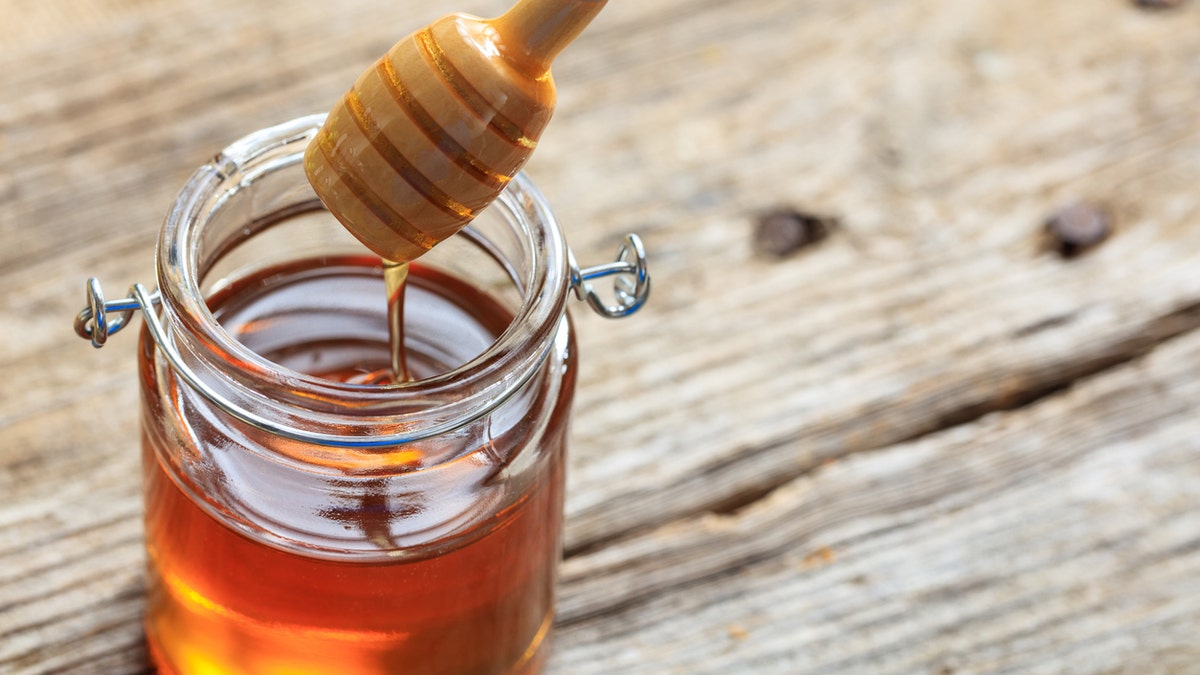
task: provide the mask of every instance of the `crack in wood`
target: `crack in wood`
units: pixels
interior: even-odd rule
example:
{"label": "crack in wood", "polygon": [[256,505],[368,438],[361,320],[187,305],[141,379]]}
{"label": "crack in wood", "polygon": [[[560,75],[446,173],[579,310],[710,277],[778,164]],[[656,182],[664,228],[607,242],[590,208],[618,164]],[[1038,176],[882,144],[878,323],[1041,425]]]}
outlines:
{"label": "crack in wood", "polygon": [[[1060,367],[1038,371],[1050,373],[1049,379],[1038,381],[1035,373],[1026,373],[1023,389],[997,389],[992,396],[974,401],[967,395],[950,397],[965,404],[943,412],[928,424],[879,443],[866,443],[859,447],[849,447],[816,456],[793,471],[777,472],[763,478],[758,484],[724,495],[715,490],[709,490],[712,500],[689,512],[662,519],[647,518],[635,527],[576,542],[566,548],[564,556],[568,558],[584,555],[619,541],[628,539],[668,523],[690,519],[703,514],[732,515],[767,498],[776,490],[829,462],[914,441],[974,422],[989,414],[1010,411],[1034,405],[1079,383],[1139,359],[1166,343],[1200,328],[1200,300],[1181,306],[1150,321],[1139,329],[1132,330],[1100,353]],[[806,435],[801,431],[789,436],[732,453],[741,462],[748,457],[780,450],[796,443]],[[687,482],[693,485],[719,485],[727,482],[723,476],[730,465],[728,460],[708,467],[690,477]],[[1065,319],[1054,323],[1058,326],[1066,326],[1071,322]]]}
{"label": "crack in wood", "polygon": [[1068,312],[1043,319],[1029,325],[1019,328],[1012,333],[1013,339],[1018,339],[1026,337],[1055,328],[1063,326],[1075,320],[1085,308],[1079,308]]}

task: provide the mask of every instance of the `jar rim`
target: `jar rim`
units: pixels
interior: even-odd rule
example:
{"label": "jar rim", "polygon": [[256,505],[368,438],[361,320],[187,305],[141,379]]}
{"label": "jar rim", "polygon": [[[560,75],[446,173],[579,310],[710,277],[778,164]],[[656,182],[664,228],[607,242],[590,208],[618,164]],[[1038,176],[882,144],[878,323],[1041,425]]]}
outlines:
{"label": "jar rim", "polygon": [[[445,433],[485,415],[522,387],[537,372],[550,350],[566,309],[570,259],[564,237],[544,197],[527,177],[519,173],[489,209],[499,209],[507,221],[519,229],[526,271],[519,284],[523,299],[510,324],[487,349],[466,363],[429,379],[389,385],[368,385],[339,382],[288,369],[259,355],[229,334],[218,322],[202,294],[203,276],[221,255],[242,242],[221,242],[207,260],[201,260],[202,236],[211,216],[239,191],[251,188],[261,177],[302,163],[304,149],[323,125],[325,114],[306,116],[251,133],[233,143],[194,173],[180,192],[161,230],[157,255],[157,276],[168,330],[177,346],[183,343],[208,384],[221,388],[233,405],[250,409],[277,408],[286,419],[295,419],[296,438],[323,445],[352,446],[393,445]],[[291,213],[324,208],[306,181],[294,199]],[[319,415],[296,410],[297,403],[321,401]],[[283,208],[277,223],[289,214]],[[313,431],[310,426],[335,432]]]}

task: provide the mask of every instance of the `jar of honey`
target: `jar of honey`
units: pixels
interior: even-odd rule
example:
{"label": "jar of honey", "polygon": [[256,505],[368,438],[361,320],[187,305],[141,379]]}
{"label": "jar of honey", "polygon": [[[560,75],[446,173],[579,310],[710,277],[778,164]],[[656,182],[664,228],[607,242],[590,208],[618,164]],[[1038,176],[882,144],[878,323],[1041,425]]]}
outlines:
{"label": "jar of honey", "polygon": [[[535,673],[546,658],[560,551],[567,430],[578,368],[574,329],[565,311],[572,291],[608,316],[629,314],[644,302],[649,287],[640,242],[631,235],[616,262],[582,271],[574,263],[558,225],[540,194],[522,175],[472,225],[410,265],[405,298],[402,346],[411,380],[393,380],[386,293],[380,265],[323,208],[303,175],[302,154],[323,121],[314,115],[258,132],[235,143],[194,174],[177,199],[161,232],[157,255],[158,293],[134,285],[130,298],[106,302],[95,279],[76,329],[99,345],[140,306],[147,318],[138,349],[148,583],[145,625],[151,657],[163,673],[412,673]],[[615,305],[599,299],[588,280],[610,273],[618,277]]]}

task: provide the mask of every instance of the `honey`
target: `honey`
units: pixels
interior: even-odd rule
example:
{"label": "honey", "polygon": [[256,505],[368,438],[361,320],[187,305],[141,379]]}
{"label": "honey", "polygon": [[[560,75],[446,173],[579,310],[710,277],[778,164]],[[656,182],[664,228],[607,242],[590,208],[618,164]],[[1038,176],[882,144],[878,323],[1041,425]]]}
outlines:
{"label": "honey", "polygon": [[[480,440],[438,439],[375,451],[312,453],[289,442],[202,415],[174,428],[162,423],[180,417],[180,393],[154,369],[154,342],[143,336],[141,361],[146,407],[143,441],[149,592],[146,626],[151,653],[161,672],[238,674],[533,673],[541,666],[553,614],[555,571],[560,549],[565,431],[574,370],[563,385],[529,395],[514,414],[546,417],[545,427],[535,432],[516,423],[507,433],[488,433]],[[385,296],[379,259],[350,256],[304,260],[273,266],[227,284],[208,299],[214,317],[230,335],[272,363],[305,374],[365,387],[380,387],[394,369],[386,314],[365,317],[360,308]],[[405,310],[412,324],[406,349],[413,378],[426,380],[466,363],[488,348],[513,320],[512,313],[481,290],[446,273],[414,263],[409,266]],[[306,462],[328,483],[324,492],[273,489],[290,482],[296,461]],[[224,447],[233,441],[247,446],[255,462]],[[213,466],[205,471],[188,470],[188,457]]]}
{"label": "honey", "polygon": [[385,285],[388,312],[389,346],[393,381],[404,382],[412,379],[408,369],[404,335],[404,305],[406,285],[409,268],[408,263],[381,259]]}

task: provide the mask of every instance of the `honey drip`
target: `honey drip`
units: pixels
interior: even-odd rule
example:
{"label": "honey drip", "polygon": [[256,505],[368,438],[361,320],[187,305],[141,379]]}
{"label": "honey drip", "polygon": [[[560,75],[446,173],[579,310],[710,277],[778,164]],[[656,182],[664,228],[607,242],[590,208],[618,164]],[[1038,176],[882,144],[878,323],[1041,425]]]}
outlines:
{"label": "honey drip", "polygon": [[392,376],[396,383],[408,382],[413,379],[408,367],[404,335],[404,304],[406,285],[410,265],[406,262],[397,262],[382,258],[382,265],[387,297],[389,342]]}

